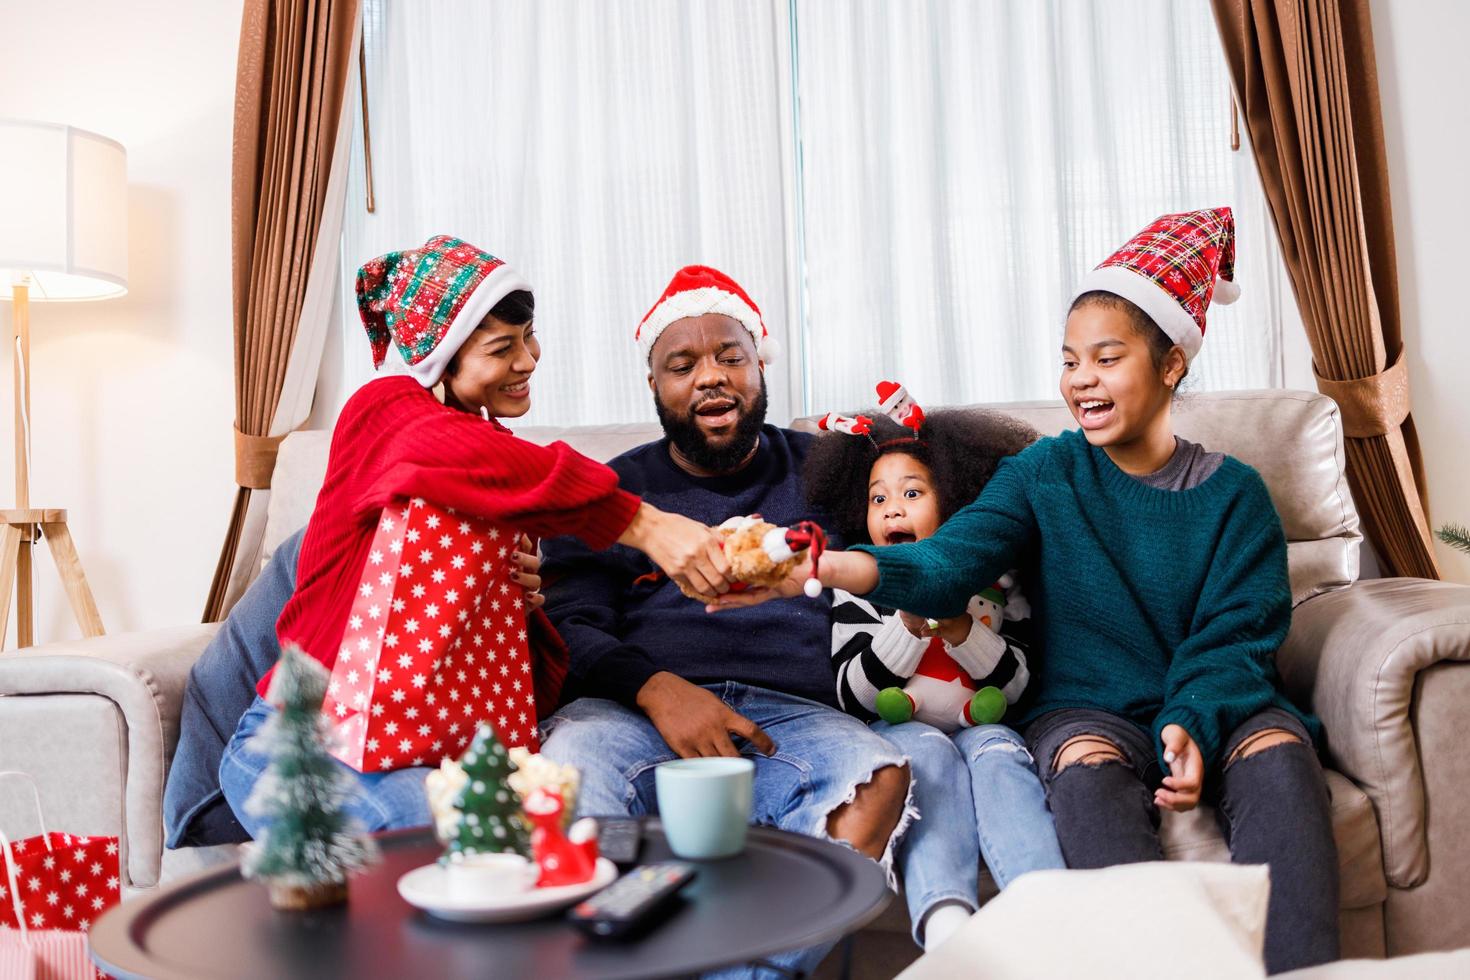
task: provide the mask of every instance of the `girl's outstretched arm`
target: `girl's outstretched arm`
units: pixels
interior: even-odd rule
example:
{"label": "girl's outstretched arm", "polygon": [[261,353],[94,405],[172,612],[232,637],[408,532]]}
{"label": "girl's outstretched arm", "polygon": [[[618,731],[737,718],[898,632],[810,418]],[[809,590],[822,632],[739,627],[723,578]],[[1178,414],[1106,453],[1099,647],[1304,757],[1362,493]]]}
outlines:
{"label": "girl's outstretched arm", "polygon": [[[979,497],[949,518],[932,536],[917,542],[882,547],[865,545],[853,549],[872,557],[876,565],[876,581],[871,566],[853,568],[850,561],[837,568],[837,573],[859,585],[869,585],[866,595],[876,604],[899,608],[937,620],[962,614],[971,596],[1015,566],[1038,530],[1030,496],[1042,447],[1041,443],[1026,452],[1004,460]],[[825,558],[822,578],[826,585]]]}
{"label": "girl's outstretched arm", "polygon": [[[964,613],[970,597],[981,588],[992,583],[1014,565],[1036,533],[1036,520],[1028,492],[1034,483],[1040,445],[1003,461],[979,498],[953,515],[930,537],[918,542],[886,546],[861,545],[844,552],[825,552],[818,562],[818,579],[825,588],[838,588],[869,599],[875,604],[900,609],[939,620]],[[810,574],[810,563],[804,560],[778,587],[730,593],[706,608],[711,612],[802,594],[802,586]]]}

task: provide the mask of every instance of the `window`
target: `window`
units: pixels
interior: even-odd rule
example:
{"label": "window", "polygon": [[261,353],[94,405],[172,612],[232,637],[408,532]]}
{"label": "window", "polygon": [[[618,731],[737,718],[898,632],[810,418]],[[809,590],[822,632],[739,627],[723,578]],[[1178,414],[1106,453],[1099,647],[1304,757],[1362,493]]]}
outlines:
{"label": "window", "polygon": [[1230,151],[1230,85],[1206,0],[857,2],[717,0],[698,4],[367,0],[365,16],[377,212],[365,213],[359,138],[343,235],[342,370],[349,390],[372,375],[351,292],[354,271],[365,259],[448,231],[505,258],[535,285],[544,353],[528,423],[558,425],[651,420],[654,416],[632,332],[678,266],[699,261],[725,269],[748,289],[786,351],[768,372],[773,418],[871,404],[873,384],[883,376],[903,381],[927,404],[1055,398],[1057,347],[1067,297],[1077,278],[1159,213],[1227,203],[1236,209],[1241,302],[1212,311],[1209,338],[1191,374],[1198,389],[1279,386],[1284,272],[1249,151]]}

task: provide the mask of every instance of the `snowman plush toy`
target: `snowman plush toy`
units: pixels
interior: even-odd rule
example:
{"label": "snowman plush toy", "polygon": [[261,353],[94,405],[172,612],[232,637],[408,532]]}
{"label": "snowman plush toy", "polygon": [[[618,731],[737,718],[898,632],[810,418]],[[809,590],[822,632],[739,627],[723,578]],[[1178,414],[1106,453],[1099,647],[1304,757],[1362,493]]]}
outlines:
{"label": "snowman plush toy", "polygon": [[[952,646],[939,636],[932,636],[925,646],[912,675],[902,687],[894,686],[879,690],[875,702],[876,713],[886,722],[894,725],[916,719],[950,734],[963,727],[997,723],[1003,718],[1007,705],[1006,693],[992,684],[981,685],[951,654]],[[1014,576],[1006,575],[993,586],[985,588],[972,597],[966,611],[973,623],[971,630],[987,630],[999,637],[1008,602],[1006,590],[1014,587]],[[1017,593],[1011,604],[1013,618],[1021,619],[1025,600]],[[930,628],[937,627],[937,621],[929,620]]]}

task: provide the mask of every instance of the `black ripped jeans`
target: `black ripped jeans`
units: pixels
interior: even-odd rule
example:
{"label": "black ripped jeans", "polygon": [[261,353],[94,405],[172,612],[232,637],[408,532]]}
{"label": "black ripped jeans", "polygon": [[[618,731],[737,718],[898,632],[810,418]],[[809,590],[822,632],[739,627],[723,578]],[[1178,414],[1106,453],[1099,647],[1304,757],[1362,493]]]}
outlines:
{"label": "black ripped jeans", "polygon": [[[1265,939],[1265,964],[1274,973],[1335,960],[1339,954],[1338,907],[1339,871],[1326,784],[1309,735],[1296,717],[1277,707],[1256,713],[1228,736],[1218,765],[1206,772],[1202,801],[1214,806],[1234,863],[1269,865],[1271,888]],[[1045,714],[1027,726],[1025,737],[1038,765],[1066,862],[1070,868],[1092,868],[1163,859],[1158,830],[1160,816],[1152,797],[1163,776],[1151,736],[1117,715],[1093,709],[1065,709]],[[1118,747],[1126,758],[1097,764],[1076,764],[1056,773],[1055,761],[1067,741],[1082,735],[1096,736]],[[1283,729],[1300,739],[1227,762],[1247,739],[1267,729]]]}

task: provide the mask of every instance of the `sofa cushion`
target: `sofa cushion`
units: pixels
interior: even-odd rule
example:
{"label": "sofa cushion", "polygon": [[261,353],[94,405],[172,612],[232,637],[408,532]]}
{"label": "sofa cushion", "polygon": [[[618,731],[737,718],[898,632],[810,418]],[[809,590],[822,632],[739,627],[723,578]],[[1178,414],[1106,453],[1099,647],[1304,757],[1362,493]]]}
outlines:
{"label": "sofa cushion", "polygon": [[261,567],[264,568],[283,541],[307,525],[326,475],[331,436],[331,432],[323,430],[299,430],[288,435],[280,444],[267,505],[267,517],[261,553]]}
{"label": "sofa cushion", "polygon": [[1092,870],[1046,870],[1024,875],[934,950],[928,952],[900,976],[906,980],[971,976],[1017,980],[1044,977],[1112,976],[1241,978],[1265,976],[1261,961],[1269,888],[1265,866],[1223,866],[1153,862]]}

